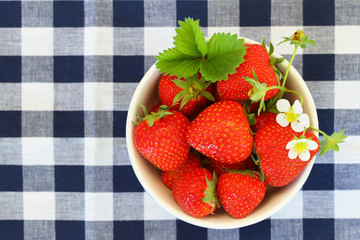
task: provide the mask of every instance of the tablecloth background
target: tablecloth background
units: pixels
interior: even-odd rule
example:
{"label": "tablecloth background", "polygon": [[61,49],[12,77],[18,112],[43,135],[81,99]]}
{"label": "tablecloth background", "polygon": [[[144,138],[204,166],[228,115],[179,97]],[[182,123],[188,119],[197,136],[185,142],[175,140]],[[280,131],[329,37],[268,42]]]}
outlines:
{"label": "tablecloth background", "polygon": [[[0,239],[8,240],[13,239],[125,239],[198,239],[360,239],[360,99],[360,2],[356,0],[289,1],[285,0],[195,1],[156,0],[134,1],[46,1],[0,1]],[[142,188],[135,176],[128,157],[125,141],[125,123],[128,106],[132,95],[144,73],[155,61],[154,56],[167,47],[171,47],[177,21],[189,16],[199,20],[206,37],[216,32],[230,32],[259,41],[262,37],[276,44],[300,28],[317,41],[317,46],[300,51],[295,61],[295,66],[303,76],[312,93],[318,110],[320,129],[330,133],[344,129],[349,136],[339,152],[326,154],[317,158],[310,176],[303,188],[285,208],[273,216],[257,224],[240,229],[218,230],[195,227],[173,217],[159,207]],[[289,45],[281,45],[275,49],[289,60],[292,49]]]}

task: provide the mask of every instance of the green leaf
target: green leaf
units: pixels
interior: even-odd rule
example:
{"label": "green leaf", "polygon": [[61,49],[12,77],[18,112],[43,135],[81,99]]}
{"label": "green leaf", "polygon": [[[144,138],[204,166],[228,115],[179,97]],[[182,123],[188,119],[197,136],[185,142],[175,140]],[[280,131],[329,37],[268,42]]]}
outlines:
{"label": "green leaf", "polygon": [[323,155],[326,152],[330,150],[339,151],[339,147],[338,145],[339,143],[343,143],[345,138],[348,136],[344,135],[345,129],[339,133],[335,132],[330,136],[329,136],[325,134],[324,136],[324,140],[320,142],[320,152],[319,156]]}
{"label": "green leaf", "polygon": [[155,57],[158,61],[156,63],[157,68],[158,68],[160,73],[175,75],[179,77],[179,78],[192,76],[198,72],[200,65],[200,59],[190,56],[180,52],[177,48],[172,48],[167,50],[166,50]]}
{"label": "green leaf", "polygon": [[238,39],[237,34],[231,35],[229,32],[228,34],[222,33],[217,33],[212,36],[208,43],[208,51],[207,58],[201,62],[200,67],[200,71],[203,77],[207,80],[213,82],[224,80],[228,80],[228,75],[236,72],[236,68],[244,61],[244,56],[246,53],[246,46],[244,46],[244,39]]}
{"label": "green leaf", "polygon": [[204,57],[207,53],[207,45],[203,34],[199,25],[199,20],[194,21],[192,18],[185,18],[185,21],[179,21],[180,28],[175,29],[177,34],[174,38],[174,44],[177,49],[181,52],[187,55],[195,57]]}

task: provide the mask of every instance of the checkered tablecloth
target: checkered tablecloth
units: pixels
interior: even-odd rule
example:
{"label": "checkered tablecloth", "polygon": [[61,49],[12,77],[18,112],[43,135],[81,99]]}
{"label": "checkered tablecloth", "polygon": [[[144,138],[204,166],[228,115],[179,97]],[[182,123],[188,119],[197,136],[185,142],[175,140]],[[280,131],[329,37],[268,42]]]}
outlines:
{"label": "checkered tablecloth", "polygon": [[[18,239],[99,240],[167,239],[222,239],[326,239],[353,240],[360,239],[360,82],[360,2],[356,0],[316,0],[290,1],[286,0],[192,1],[159,0],[131,1],[75,1],[0,1],[0,240]],[[341,151],[318,157],[308,180],[302,189],[284,209],[260,223],[240,229],[218,230],[195,227],[175,218],[160,208],[143,189],[136,178],[129,161],[125,140],[125,126],[127,110],[133,93],[144,73],[155,61],[154,56],[167,47],[171,47],[177,21],[189,16],[199,20],[205,35],[210,36],[216,32],[230,32],[259,41],[262,37],[275,44],[301,27],[319,46],[301,50],[295,61],[295,66],[303,76],[313,95],[318,110],[320,129],[330,133],[347,128],[348,139],[341,147]],[[289,59],[292,50],[291,46],[281,45],[275,50]]]}

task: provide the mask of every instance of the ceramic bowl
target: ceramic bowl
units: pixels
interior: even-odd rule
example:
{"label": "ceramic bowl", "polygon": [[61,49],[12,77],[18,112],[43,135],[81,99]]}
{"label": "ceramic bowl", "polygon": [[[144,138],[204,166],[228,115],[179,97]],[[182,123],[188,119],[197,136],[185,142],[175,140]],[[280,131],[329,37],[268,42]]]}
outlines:
{"label": "ceramic bowl", "polygon": [[[166,187],[161,181],[161,172],[142,156],[138,151],[135,146],[133,137],[135,126],[131,121],[138,121],[134,113],[141,113],[141,109],[140,104],[144,104],[149,109],[157,103],[159,99],[157,91],[158,82],[161,76],[154,64],[143,77],[136,89],[130,103],[128,111],[126,127],[126,139],[128,152],[132,167],[139,181],[147,193],[165,210],[177,218],[194,225],[207,228],[220,229],[230,229],[248,226],[259,222],[273,215],[285,206],[298,192],[304,184],[307,179],[314,164],[315,157],[311,161],[295,180],[286,186],[278,188],[268,187],[265,197],[259,206],[249,215],[242,219],[234,219],[221,208],[217,209],[214,214],[201,218],[195,218],[188,215],[180,208],[173,198],[171,190]],[[310,118],[311,125],[318,128],[318,121],[317,114],[313,98],[307,86],[302,77],[294,67],[291,67],[287,80],[286,87],[290,89],[295,90],[303,96],[304,101],[303,106],[304,112],[308,114]],[[285,72],[289,62],[285,60],[277,66],[280,71]],[[294,94],[290,95],[284,95],[291,103],[295,100]],[[245,38],[245,43],[258,43],[256,42]],[[273,53],[277,57],[281,57],[279,54]]]}

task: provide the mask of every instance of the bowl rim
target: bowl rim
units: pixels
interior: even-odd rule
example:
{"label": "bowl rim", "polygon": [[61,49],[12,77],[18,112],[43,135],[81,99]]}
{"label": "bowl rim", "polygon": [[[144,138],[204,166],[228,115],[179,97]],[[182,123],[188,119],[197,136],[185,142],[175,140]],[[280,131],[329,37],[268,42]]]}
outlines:
{"label": "bowl rim", "polygon": [[[173,216],[195,226],[216,229],[230,229],[239,228],[255,224],[268,218],[276,213],[291,201],[300,190],[308,178],[314,164],[316,157],[314,157],[294,181],[286,186],[292,186],[287,193],[285,198],[280,199],[275,206],[265,211],[265,214],[251,214],[242,219],[234,219],[230,225],[227,223],[215,223],[206,221],[210,216],[202,218],[194,218],[182,211],[172,208],[152,187],[150,182],[146,181],[139,166],[136,161],[136,156],[134,155],[134,151],[138,151],[135,146],[133,138],[133,133],[135,128],[132,121],[133,121],[135,114],[138,109],[137,102],[138,97],[142,94],[142,91],[151,79],[153,77],[159,78],[161,75],[156,67],[155,62],[145,74],[139,83],[132,97],[128,110],[126,124],[126,143],[129,157],[132,168],[138,180],[144,189],[159,206]],[[309,89],[304,80],[297,70],[291,65],[289,74],[293,79],[298,79],[297,83],[300,89],[306,93],[307,104],[309,107],[308,111],[311,111],[308,116],[312,116],[311,121],[312,126],[318,129],[318,118],[314,101]],[[289,62],[285,59],[283,62],[277,65],[280,69],[288,66]],[[253,40],[245,38],[239,36],[239,38],[244,39],[245,43],[256,44],[260,44]],[[283,57],[274,51],[273,55],[278,58]],[[318,132],[313,132],[317,136],[318,138]]]}

